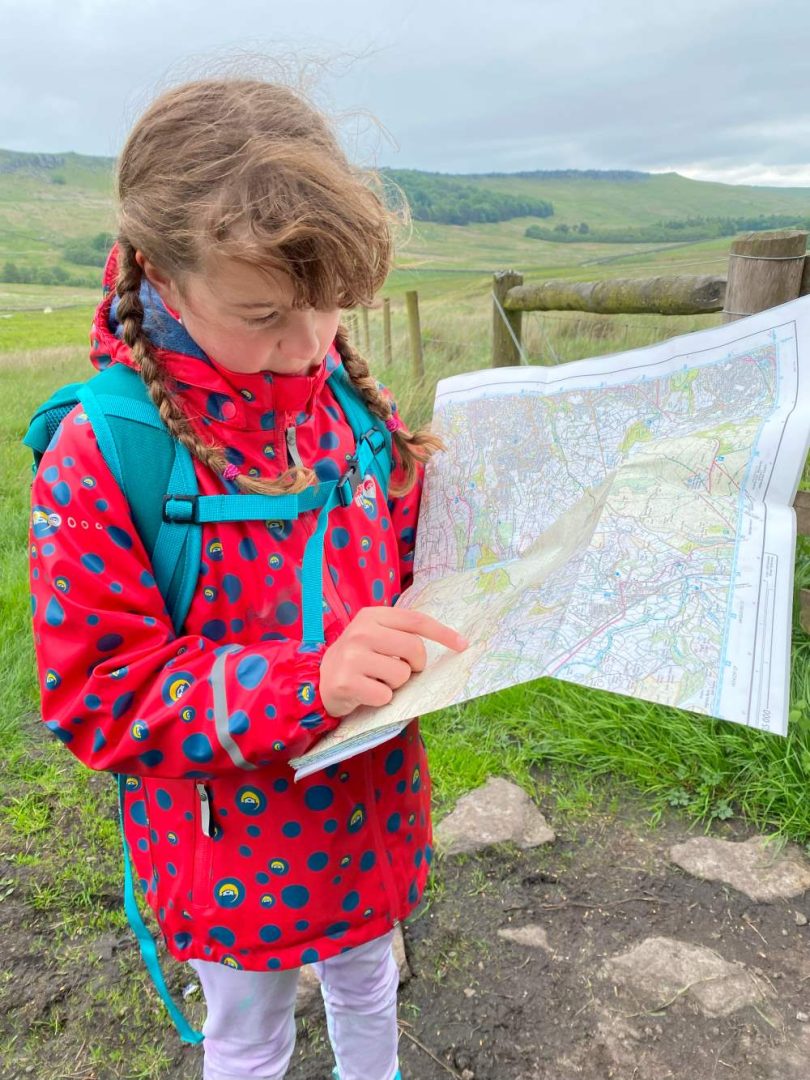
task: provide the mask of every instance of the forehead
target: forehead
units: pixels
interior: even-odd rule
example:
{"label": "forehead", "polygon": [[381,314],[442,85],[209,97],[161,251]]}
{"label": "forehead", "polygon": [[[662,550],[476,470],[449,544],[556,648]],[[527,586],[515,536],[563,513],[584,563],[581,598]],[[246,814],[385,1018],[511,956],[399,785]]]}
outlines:
{"label": "forehead", "polygon": [[246,310],[273,307],[292,307],[294,298],[294,287],[289,277],[280,271],[260,268],[235,259],[219,256],[210,256],[205,262],[202,269],[189,277],[188,282],[193,289],[205,292],[223,306]]}

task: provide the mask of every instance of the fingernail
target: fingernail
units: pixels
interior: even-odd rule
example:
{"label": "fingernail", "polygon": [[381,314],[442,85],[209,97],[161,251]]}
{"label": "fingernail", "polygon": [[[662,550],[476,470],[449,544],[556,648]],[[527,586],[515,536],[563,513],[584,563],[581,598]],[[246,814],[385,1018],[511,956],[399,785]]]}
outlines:
{"label": "fingernail", "polygon": [[464,637],[460,634],[457,634],[458,642],[461,649],[466,649],[470,643],[468,639]]}

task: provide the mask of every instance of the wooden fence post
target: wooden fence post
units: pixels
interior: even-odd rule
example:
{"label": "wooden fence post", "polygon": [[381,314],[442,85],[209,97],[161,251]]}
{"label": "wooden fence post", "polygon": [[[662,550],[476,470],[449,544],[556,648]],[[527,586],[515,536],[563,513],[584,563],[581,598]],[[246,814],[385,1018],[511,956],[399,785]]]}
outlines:
{"label": "wooden fence post", "polygon": [[417,291],[407,291],[406,296],[406,301],[409,327],[410,345],[413,373],[414,377],[418,380],[424,379],[424,365]]}
{"label": "wooden fence post", "polygon": [[523,275],[514,271],[500,271],[493,276],[493,330],[492,367],[516,365],[521,363],[521,353],[516,344],[521,342],[522,311],[504,311],[504,300],[509,289],[523,284]]}
{"label": "wooden fence post", "polygon": [[391,321],[390,302],[390,298],[383,298],[383,329],[384,351],[384,362],[386,366],[392,366],[392,360]]}
{"label": "wooden fence post", "polygon": [[795,299],[800,294],[807,244],[807,232],[799,230],[779,230],[770,232],[752,233],[732,243],[729,257],[728,276],[723,321],[727,323]]}

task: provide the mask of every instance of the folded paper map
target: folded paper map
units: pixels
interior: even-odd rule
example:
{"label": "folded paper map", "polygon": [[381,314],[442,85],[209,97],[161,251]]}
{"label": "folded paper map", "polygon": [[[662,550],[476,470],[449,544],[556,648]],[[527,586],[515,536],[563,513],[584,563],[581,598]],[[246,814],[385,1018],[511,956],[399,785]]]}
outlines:
{"label": "folded paper map", "polygon": [[793,500],[810,445],[810,296],[749,318],[629,352],[550,367],[530,366],[481,370],[442,381],[436,391],[434,425],[448,449],[431,461],[421,505],[413,584],[397,603],[427,612],[469,637],[470,648],[459,655],[427,642],[429,662],[382,709],[358,709],[294,764],[297,778],[377,744],[399,731],[412,717],[546,675],[785,734],[787,722],[795,526]]}

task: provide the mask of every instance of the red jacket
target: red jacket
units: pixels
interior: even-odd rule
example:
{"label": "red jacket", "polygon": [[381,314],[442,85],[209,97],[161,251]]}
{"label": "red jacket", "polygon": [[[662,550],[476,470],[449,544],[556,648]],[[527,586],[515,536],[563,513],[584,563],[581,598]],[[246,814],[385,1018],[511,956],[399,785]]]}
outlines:
{"label": "red jacket", "polygon": [[[336,954],[384,933],[419,901],[431,861],[430,792],[424,749],[416,721],[390,742],[295,784],[288,758],[300,755],[340,721],[326,714],[319,695],[319,666],[325,646],[302,651],[300,567],[315,513],[293,522],[245,522],[204,525],[202,569],[183,635],[176,637],[125,499],[103,459],[86,416],[77,408],[65,419],[42,460],[32,491],[31,582],[43,721],[89,767],[128,774],[125,826],[138,877],[174,957],[210,959],[253,970],[289,968]],[[188,414],[203,433],[218,440],[239,470],[274,476],[288,467],[284,430],[294,426],[299,455],[323,480],[338,477],[355,446],[352,434],[324,379],[339,359],[334,348],[312,378],[235,374],[209,361],[188,338],[185,351],[160,351]],[[409,581],[422,475],[410,493],[386,503],[371,480],[360,488],[352,506],[331,511],[324,549],[325,635],[330,645],[362,606],[393,603]],[[93,329],[93,361],[131,363],[129,349],[116,336],[110,296],[99,307]],[[218,494],[229,488],[226,482],[196,462],[200,493]],[[162,332],[177,347],[185,332],[164,313],[151,332],[154,342]],[[112,260],[105,277],[109,287],[116,273]]]}

